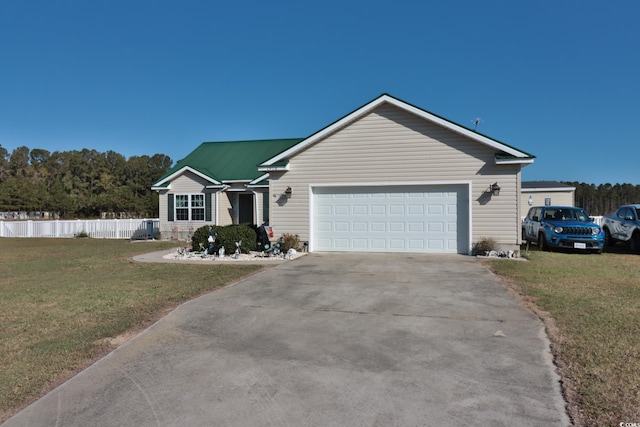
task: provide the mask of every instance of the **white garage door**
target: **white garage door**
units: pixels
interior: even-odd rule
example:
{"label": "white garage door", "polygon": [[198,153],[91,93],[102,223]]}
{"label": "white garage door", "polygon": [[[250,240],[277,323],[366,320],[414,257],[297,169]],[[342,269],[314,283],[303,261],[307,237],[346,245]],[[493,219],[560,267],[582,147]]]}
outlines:
{"label": "white garage door", "polygon": [[462,185],[453,186],[351,187],[346,188],[326,187],[313,187],[312,249],[319,251],[395,252],[467,253],[468,229],[467,187]]}

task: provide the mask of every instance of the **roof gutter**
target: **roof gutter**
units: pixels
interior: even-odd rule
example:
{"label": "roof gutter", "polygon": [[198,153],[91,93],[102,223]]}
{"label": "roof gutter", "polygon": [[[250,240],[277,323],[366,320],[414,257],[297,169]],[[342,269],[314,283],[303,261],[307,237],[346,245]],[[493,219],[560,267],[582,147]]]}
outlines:
{"label": "roof gutter", "polygon": [[533,164],[534,162],[534,158],[518,158],[500,159],[496,158],[495,160],[495,164],[498,165],[520,164],[528,165],[529,164]]}

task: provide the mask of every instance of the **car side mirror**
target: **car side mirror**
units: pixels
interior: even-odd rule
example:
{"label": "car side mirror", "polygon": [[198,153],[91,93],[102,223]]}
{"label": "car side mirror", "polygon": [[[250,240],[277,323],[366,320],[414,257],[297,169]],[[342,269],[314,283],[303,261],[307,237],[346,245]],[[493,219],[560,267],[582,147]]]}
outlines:
{"label": "car side mirror", "polygon": [[539,217],[537,216],[533,216],[532,219],[534,221],[539,221]]}

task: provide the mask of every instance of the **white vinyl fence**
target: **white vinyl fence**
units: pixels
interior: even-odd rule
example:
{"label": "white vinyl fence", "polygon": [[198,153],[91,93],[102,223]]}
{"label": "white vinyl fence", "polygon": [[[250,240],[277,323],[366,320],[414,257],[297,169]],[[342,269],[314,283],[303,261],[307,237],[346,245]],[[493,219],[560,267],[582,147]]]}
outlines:
{"label": "white vinyl fence", "polygon": [[82,220],[20,221],[0,221],[0,237],[23,237],[46,238],[72,238],[78,235],[87,235],[92,238],[117,239],[153,239],[159,234],[159,219],[112,219],[110,220]]}

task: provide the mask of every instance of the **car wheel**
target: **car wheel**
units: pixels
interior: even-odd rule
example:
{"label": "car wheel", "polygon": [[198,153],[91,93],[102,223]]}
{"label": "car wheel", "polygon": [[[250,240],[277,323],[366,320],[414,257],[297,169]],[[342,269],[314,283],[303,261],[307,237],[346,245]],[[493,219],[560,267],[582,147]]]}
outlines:
{"label": "car wheel", "polygon": [[548,249],[548,247],[546,243],[546,238],[544,234],[542,233],[541,232],[538,236],[538,245],[540,250],[543,251],[547,251]]}
{"label": "car wheel", "polygon": [[609,228],[604,228],[604,245],[607,246],[612,246],[616,243],[612,240],[610,232],[608,229]]}

